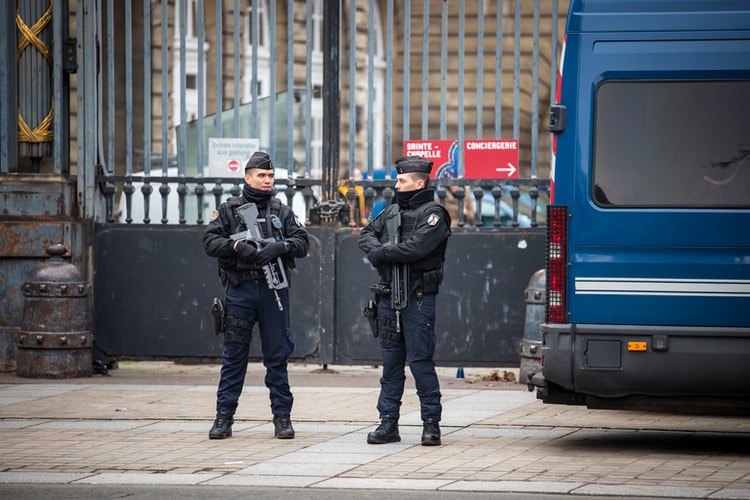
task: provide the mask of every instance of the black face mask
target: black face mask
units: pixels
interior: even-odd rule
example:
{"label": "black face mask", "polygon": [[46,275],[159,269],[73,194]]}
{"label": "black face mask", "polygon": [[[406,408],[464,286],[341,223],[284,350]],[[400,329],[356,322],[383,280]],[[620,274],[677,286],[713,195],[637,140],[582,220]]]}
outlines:
{"label": "black face mask", "polygon": [[404,209],[408,208],[410,203],[412,199],[417,193],[422,190],[413,190],[405,192],[401,191],[396,193],[396,199],[398,204],[400,208]]}
{"label": "black face mask", "polygon": [[272,196],[274,191],[269,191],[261,190],[253,188],[246,184],[243,189],[243,197],[249,201],[255,203],[259,205],[265,205]]}

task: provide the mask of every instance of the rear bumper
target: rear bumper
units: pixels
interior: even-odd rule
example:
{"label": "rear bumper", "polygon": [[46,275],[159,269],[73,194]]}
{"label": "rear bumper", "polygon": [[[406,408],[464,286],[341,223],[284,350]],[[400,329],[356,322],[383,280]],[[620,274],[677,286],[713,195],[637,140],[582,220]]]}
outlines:
{"label": "rear bumper", "polygon": [[711,328],[584,324],[553,324],[543,323],[540,327],[543,339],[541,353],[543,361],[542,376],[537,378],[538,385],[553,385],[567,391],[582,395],[604,398],[622,398],[636,396],[667,397],[699,397],[750,398],[750,328]]}

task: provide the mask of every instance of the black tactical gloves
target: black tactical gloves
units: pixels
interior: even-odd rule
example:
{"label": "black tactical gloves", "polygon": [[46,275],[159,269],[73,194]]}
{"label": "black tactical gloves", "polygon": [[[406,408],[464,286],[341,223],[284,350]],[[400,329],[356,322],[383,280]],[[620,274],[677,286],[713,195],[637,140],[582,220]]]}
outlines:
{"label": "black tactical gloves", "polygon": [[252,245],[244,241],[240,241],[235,244],[235,249],[238,255],[238,259],[243,263],[252,264],[256,258],[258,252],[256,248]]}
{"label": "black tactical gloves", "polygon": [[264,266],[284,253],[285,246],[283,241],[275,241],[267,244],[257,253],[256,262],[259,266]]}
{"label": "black tactical gloves", "polygon": [[367,255],[368,260],[369,260],[373,267],[378,268],[386,263],[385,254],[385,250],[384,246],[380,246],[370,250]]}

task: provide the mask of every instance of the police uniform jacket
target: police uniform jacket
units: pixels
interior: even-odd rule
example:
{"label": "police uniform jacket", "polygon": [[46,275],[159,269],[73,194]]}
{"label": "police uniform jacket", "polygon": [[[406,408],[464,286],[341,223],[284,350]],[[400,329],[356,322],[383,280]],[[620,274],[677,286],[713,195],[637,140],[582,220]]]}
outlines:
{"label": "police uniform jacket", "polygon": [[[437,272],[437,285],[442,279],[442,271],[447,241],[451,234],[451,219],[446,210],[439,204],[434,201],[434,191],[426,189],[414,194],[404,208],[395,202],[381,212],[374,220],[362,229],[358,242],[360,249],[367,253],[379,246],[383,246],[385,261],[389,264],[409,263],[410,288],[413,290],[420,286],[425,275],[431,274],[434,281]],[[386,224],[388,216],[393,211],[401,211],[401,226],[399,243],[395,244],[391,243]],[[429,286],[425,293],[437,293],[437,287]]]}
{"label": "police uniform jacket", "polygon": [[[288,249],[281,257],[287,268],[294,268],[294,258],[301,258],[306,256],[309,248],[309,241],[307,231],[289,206],[280,203],[278,215],[282,226],[280,230],[281,234],[268,234],[270,225],[266,223],[272,197],[253,197],[246,186],[241,197],[232,197],[220,205],[219,209],[212,214],[211,219],[202,236],[205,251],[207,255],[218,259],[220,268],[229,271],[237,268],[237,254],[233,248],[234,242],[229,236],[247,229],[236,214],[236,209],[245,204],[251,202],[256,203],[258,210],[258,219],[264,238],[282,239],[288,244]],[[278,233],[274,228],[273,233]]]}

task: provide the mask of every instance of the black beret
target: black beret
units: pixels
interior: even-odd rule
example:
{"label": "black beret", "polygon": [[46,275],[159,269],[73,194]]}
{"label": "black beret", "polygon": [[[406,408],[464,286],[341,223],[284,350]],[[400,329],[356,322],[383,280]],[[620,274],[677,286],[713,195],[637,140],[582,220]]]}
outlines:
{"label": "black beret", "polygon": [[433,161],[426,160],[418,156],[408,156],[406,157],[402,157],[395,161],[395,166],[398,174],[411,173],[416,173],[416,172],[429,174],[433,165]]}
{"label": "black beret", "polygon": [[256,168],[268,170],[272,170],[273,166],[270,157],[267,153],[258,151],[254,153],[248,161],[245,166],[245,170]]}

